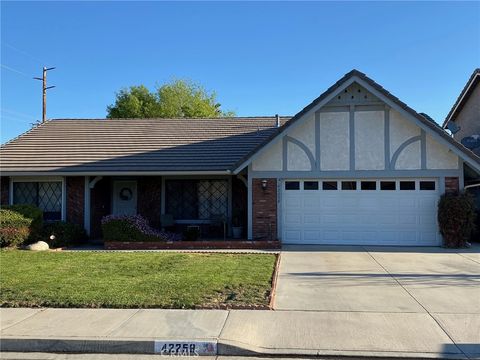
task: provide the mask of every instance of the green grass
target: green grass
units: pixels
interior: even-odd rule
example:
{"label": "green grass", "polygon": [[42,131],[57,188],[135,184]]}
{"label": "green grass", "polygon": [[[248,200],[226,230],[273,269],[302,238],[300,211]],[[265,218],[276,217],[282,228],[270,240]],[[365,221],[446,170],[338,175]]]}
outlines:
{"label": "green grass", "polygon": [[34,252],[15,250],[2,250],[0,254],[0,307],[34,307],[39,306],[54,307],[157,308],[181,308],[266,306],[271,289],[271,281],[276,256],[267,254],[221,254],[130,252]]}

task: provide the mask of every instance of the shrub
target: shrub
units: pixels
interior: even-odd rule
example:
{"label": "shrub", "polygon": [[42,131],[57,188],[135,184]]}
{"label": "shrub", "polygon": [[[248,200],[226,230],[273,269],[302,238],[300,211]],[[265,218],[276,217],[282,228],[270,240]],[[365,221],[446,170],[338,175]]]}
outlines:
{"label": "shrub", "polygon": [[[87,236],[85,230],[79,225],[71,223],[60,221],[45,224],[42,230],[42,240],[47,242],[52,248],[64,247],[73,245],[78,244],[85,240]],[[50,239],[51,235],[54,235],[54,239]]]}
{"label": "shrub", "polygon": [[21,214],[26,218],[32,219],[32,222],[30,226],[30,230],[32,235],[34,236],[40,233],[43,225],[43,214],[42,210],[37,207],[32,205],[22,204],[18,204],[14,205],[11,205],[3,207],[5,209],[14,211]]}
{"label": "shrub", "polygon": [[23,215],[15,211],[6,209],[0,209],[0,247],[13,247],[21,245],[30,236],[31,230],[30,230],[33,220],[25,217]]}
{"label": "shrub", "polygon": [[139,215],[129,216],[124,215],[120,216],[114,215],[107,215],[102,220],[102,228],[103,236],[105,241],[124,241],[135,242],[176,241],[181,240],[181,235],[169,232],[156,230],[150,227],[146,219],[145,219]]}
{"label": "shrub", "polygon": [[475,216],[474,199],[470,194],[462,193],[457,195],[447,194],[442,195],[438,204],[438,221],[441,233],[444,239],[444,243],[446,247],[461,247],[465,246],[467,240],[475,227]]}

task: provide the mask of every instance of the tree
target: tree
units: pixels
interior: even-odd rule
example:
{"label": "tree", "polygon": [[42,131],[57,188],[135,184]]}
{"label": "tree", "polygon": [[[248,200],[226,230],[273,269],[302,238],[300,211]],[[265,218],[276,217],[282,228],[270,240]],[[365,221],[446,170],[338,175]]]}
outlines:
{"label": "tree", "polygon": [[159,87],[154,93],[142,85],[120,90],[116,95],[116,99],[114,104],[107,107],[107,118],[153,118],[157,117],[170,118],[209,118],[234,116],[235,114],[229,110],[225,112],[221,110],[221,106],[216,99],[216,93],[206,91],[204,87],[191,81],[178,79]]}
{"label": "tree", "polygon": [[120,90],[116,95],[116,99],[115,104],[107,107],[107,118],[151,118],[160,116],[159,105],[156,96],[149,91],[145,86],[141,85],[139,86],[132,86],[129,88]]}

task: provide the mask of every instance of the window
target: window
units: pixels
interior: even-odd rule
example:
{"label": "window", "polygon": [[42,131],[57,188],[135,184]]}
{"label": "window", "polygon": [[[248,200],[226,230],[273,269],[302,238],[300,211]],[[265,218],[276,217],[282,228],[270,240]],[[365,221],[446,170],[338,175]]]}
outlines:
{"label": "window", "polygon": [[355,190],[357,189],[357,185],[356,181],[342,181],[341,185],[341,189],[344,190]]}
{"label": "window", "polygon": [[400,190],[415,190],[415,181],[400,181]]}
{"label": "window", "polygon": [[337,190],[338,188],[337,182],[335,181],[324,181],[322,184],[322,189],[325,190]]}
{"label": "window", "polygon": [[361,184],[361,190],[376,190],[376,181],[362,181]]}
{"label": "window", "polygon": [[420,190],[435,190],[435,181],[420,181]]}
{"label": "window", "polygon": [[381,181],[380,184],[380,189],[383,190],[396,190],[396,185],[395,181]]}
{"label": "window", "polygon": [[286,181],[285,184],[285,190],[299,190],[300,188],[300,182],[298,181]]}
{"label": "window", "polygon": [[304,190],[318,190],[319,188],[319,186],[318,181],[305,181],[304,184]]}
{"label": "window", "polygon": [[43,211],[44,220],[49,221],[54,221],[61,220],[62,214],[62,182],[58,181],[54,182],[15,182],[13,184],[13,204],[28,204],[36,206]]}
{"label": "window", "polygon": [[167,180],[165,184],[166,200],[165,205],[166,209],[166,213],[171,214],[177,220],[209,220],[223,216],[227,217],[228,209],[228,182],[225,180],[185,180]]}

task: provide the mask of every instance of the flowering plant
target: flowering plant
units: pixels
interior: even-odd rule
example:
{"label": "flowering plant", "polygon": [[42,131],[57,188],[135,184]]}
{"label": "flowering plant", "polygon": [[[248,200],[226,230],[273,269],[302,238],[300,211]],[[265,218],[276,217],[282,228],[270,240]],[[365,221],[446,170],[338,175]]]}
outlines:
{"label": "flowering plant", "polygon": [[182,240],[182,235],[170,232],[157,230],[153,228],[149,225],[147,220],[140,215],[107,215],[101,219],[104,240],[109,241],[165,241],[169,242]]}

